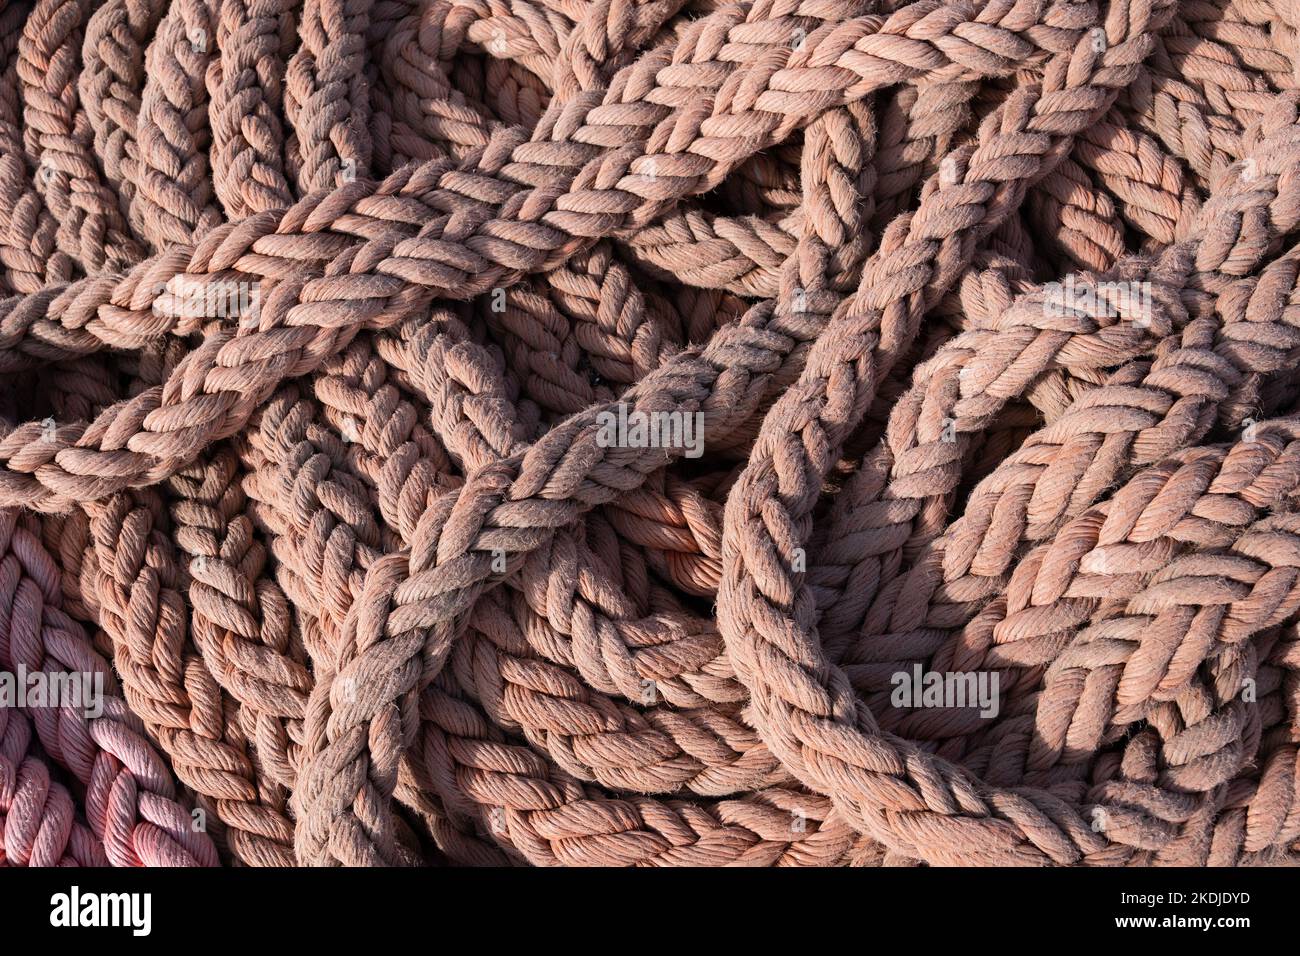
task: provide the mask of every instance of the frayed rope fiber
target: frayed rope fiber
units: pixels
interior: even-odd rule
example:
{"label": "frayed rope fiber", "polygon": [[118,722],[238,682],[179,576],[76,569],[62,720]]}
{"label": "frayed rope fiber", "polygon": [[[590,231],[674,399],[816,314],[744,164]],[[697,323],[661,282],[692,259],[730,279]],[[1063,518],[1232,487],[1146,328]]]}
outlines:
{"label": "frayed rope fiber", "polygon": [[[1274,865],[1300,859],[1300,8],[1276,0],[0,0],[0,692],[0,863],[12,865]],[[76,706],[28,687],[93,689]]]}

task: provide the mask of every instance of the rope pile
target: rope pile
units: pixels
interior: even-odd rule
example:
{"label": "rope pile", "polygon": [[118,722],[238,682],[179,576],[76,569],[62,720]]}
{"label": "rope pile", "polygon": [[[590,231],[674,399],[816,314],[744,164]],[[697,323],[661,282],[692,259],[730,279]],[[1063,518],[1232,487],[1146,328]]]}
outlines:
{"label": "rope pile", "polygon": [[[103,865],[1276,865],[1300,854],[1300,7],[1280,0],[0,0],[0,672],[94,675],[98,707],[15,702],[0,709],[0,863]],[[986,687],[991,699],[898,698],[911,677]],[[681,426],[661,442],[623,426],[635,419]]]}

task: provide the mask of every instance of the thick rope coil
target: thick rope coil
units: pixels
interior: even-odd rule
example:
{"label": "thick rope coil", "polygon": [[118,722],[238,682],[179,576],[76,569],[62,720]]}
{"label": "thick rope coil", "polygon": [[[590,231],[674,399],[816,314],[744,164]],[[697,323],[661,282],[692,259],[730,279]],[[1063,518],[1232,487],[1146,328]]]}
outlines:
{"label": "thick rope coil", "polygon": [[[102,712],[27,704],[0,708],[0,862],[28,865],[893,865],[939,864],[1242,865],[1294,863],[1300,850],[1300,271],[1300,14],[1280,0],[444,0],[0,0],[0,669],[102,681]],[[971,678],[980,701],[899,697],[900,676]]]}

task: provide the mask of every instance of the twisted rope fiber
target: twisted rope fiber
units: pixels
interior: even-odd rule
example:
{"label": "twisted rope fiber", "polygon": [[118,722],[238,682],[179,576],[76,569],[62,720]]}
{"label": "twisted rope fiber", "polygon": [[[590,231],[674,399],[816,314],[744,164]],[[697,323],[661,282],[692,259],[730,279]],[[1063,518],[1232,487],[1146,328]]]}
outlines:
{"label": "twisted rope fiber", "polygon": [[[11,672],[21,663],[27,672],[101,674],[106,679],[102,716],[92,717],[72,703],[28,709],[45,750],[74,774],[86,787],[84,810],[92,832],[113,865],[217,865],[217,851],[208,836],[194,828],[190,812],[177,802],[173,777],[142,732],[140,721],[127,707],[106,664],[91,647],[79,625],[61,611],[55,564],[30,529],[30,516],[21,520],[16,509],[6,509],[0,520],[5,542],[3,565],[3,622],[0,661]],[[12,711],[16,726],[23,726],[22,711]]]}
{"label": "twisted rope fiber", "polygon": [[[415,622],[424,626],[434,625],[436,638],[435,653],[443,655],[455,632],[455,615],[462,609],[458,607],[440,607],[425,599],[419,612],[423,617]],[[373,660],[388,657],[388,663],[378,665],[392,668],[391,654],[395,653],[410,661],[413,650],[403,650],[403,645],[410,641],[411,633],[393,634],[387,646],[377,645],[368,653]],[[340,819],[340,811],[348,812],[350,799],[336,799],[330,825],[334,827],[351,830],[351,839],[355,837],[363,825],[359,820],[355,823],[348,823]],[[331,742],[331,749],[336,753],[355,752],[355,744],[350,742],[347,730],[340,728]],[[389,604],[399,603],[401,599],[395,586],[389,585],[391,597],[386,593],[379,598]],[[351,811],[360,814],[364,812],[365,798],[359,795],[351,805]],[[404,661],[405,674],[397,679],[407,683],[414,679],[414,675]],[[345,715],[352,708],[340,707]],[[339,766],[331,761],[331,770]],[[354,734],[362,732],[358,729],[350,732]],[[325,787],[325,782],[321,781],[318,786]],[[340,793],[339,789],[335,788],[334,793]],[[335,706],[344,704],[340,700]],[[383,614],[388,609],[380,609]],[[435,667],[439,663],[435,657]],[[374,821],[366,821],[372,825]]]}
{"label": "twisted rope fiber", "polygon": [[[1294,12],[1282,0],[756,0],[424,0],[373,4],[315,0],[28,0],[0,8],[0,668],[103,676],[103,715],[37,707],[0,710],[0,853],[17,865],[485,865],[1280,864],[1300,852],[1300,403],[1294,366],[1300,355],[1300,120]],[[894,702],[894,677],[914,669],[997,678],[996,708]],[[703,451],[603,441],[604,414],[700,415]]]}
{"label": "twisted rope fiber", "polygon": [[107,864],[102,845],[98,843],[85,825],[74,817],[74,803],[66,788],[51,780],[49,766],[38,756],[27,753],[32,736],[30,726],[19,712],[7,708],[0,713],[3,730],[0,740],[0,809],[0,866],[102,866]]}

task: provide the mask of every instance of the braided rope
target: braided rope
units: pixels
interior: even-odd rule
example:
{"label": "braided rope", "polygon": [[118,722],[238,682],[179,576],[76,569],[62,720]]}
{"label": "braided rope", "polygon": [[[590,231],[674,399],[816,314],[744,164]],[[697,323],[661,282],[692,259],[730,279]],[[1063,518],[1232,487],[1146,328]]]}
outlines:
{"label": "braided rope", "polygon": [[38,756],[28,754],[28,748],[32,738],[30,725],[19,712],[6,708],[0,711],[0,866],[105,866],[107,862],[103,848],[82,822],[76,819],[73,799],[62,785],[51,780],[49,768]]}
{"label": "braided rope", "polygon": [[[60,609],[59,574],[50,557],[14,509],[0,514],[0,529],[6,546],[0,563],[0,663],[11,672],[21,665],[28,674],[45,673],[52,679],[64,674],[85,678],[98,674],[104,685],[98,708],[102,716],[89,716],[89,687],[80,702],[62,701],[26,709],[47,752],[86,785],[85,813],[96,841],[113,865],[217,865],[216,848],[189,812],[179,803],[171,773],[143,734],[139,720],[120,696],[106,663],[95,653],[78,625]],[[23,718],[14,710],[15,726],[23,726]],[[71,810],[66,792],[61,801]]]}
{"label": "braided rope", "polygon": [[[1300,372],[1300,81],[1294,67],[1300,16],[1282,0],[305,0],[20,0],[0,8],[0,668],[102,679],[104,709],[0,707],[0,862],[24,865],[783,865],[1020,864],[1252,865],[1294,862],[1300,849]],[[980,700],[898,696],[901,676],[970,679]],[[641,416],[682,425],[663,441],[607,429]]]}

